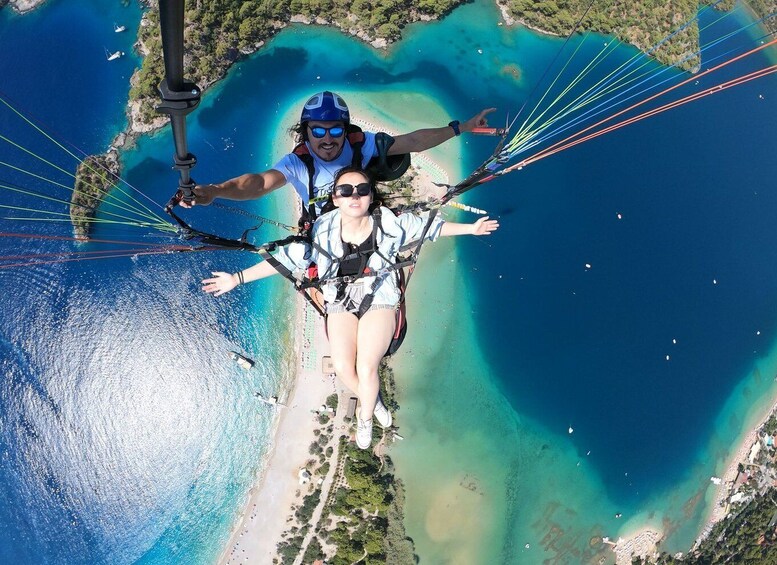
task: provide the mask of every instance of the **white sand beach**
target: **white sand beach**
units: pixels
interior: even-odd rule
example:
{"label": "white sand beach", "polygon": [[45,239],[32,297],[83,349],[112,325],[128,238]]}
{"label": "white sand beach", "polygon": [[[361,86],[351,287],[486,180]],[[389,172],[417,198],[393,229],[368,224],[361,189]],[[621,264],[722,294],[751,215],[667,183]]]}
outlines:
{"label": "white sand beach", "polygon": [[261,472],[259,482],[251,489],[249,498],[236,527],[219,561],[223,564],[248,563],[271,563],[282,534],[289,526],[287,522],[293,504],[300,502],[307,490],[301,491],[297,474],[310,458],[308,448],[315,439],[314,431],[317,425],[315,412],[336,389],[333,377],[325,377],[321,370],[321,358],[328,354],[328,344],[324,331],[323,320],[298,294],[296,309],[296,327],[304,329],[295,339],[295,351],[297,356],[296,381],[287,399],[278,399],[286,406],[275,406],[279,410],[278,423],[268,464]]}
{"label": "white sand beach", "polygon": [[612,547],[616,555],[616,565],[630,565],[633,558],[638,556],[642,558],[651,557],[655,556],[658,552],[657,547],[658,542],[663,538],[663,533],[650,528],[644,528],[628,536],[619,538]]}
{"label": "white sand beach", "polygon": [[705,537],[716,523],[725,518],[730,509],[727,503],[733,484],[737,477],[739,464],[746,462],[753,444],[759,441],[758,434],[759,430],[777,409],[777,397],[772,405],[755,416],[755,425],[751,427],[728,460],[725,472],[721,476],[721,481],[716,490],[714,500],[711,506],[707,521],[698,539],[697,543]]}

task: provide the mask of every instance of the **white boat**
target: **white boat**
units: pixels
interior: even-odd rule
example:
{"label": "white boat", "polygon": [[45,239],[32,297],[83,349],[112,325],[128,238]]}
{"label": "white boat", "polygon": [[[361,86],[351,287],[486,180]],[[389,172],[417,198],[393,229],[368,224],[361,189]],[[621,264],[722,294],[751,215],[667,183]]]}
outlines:
{"label": "white boat", "polygon": [[279,406],[283,407],[284,405],[280,403],[277,396],[266,397],[258,392],[254,392],[254,396],[260,401],[266,404],[273,406]]}
{"label": "white boat", "polygon": [[112,61],[118,59],[124,55],[124,52],[121,51],[109,52],[106,47],[105,50],[106,57],[108,61]]}
{"label": "white boat", "polygon": [[114,30],[116,33],[120,33],[126,31],[126,26],[122,25],[117,25],[115,22],[114,25]]}
{"label": "white boat", "polygon": [[235,351],[231,351],[230,354],[231,359],[235,361],[239,366],[245,370],[249,370],[254,367],[255,362],[251,359]]}

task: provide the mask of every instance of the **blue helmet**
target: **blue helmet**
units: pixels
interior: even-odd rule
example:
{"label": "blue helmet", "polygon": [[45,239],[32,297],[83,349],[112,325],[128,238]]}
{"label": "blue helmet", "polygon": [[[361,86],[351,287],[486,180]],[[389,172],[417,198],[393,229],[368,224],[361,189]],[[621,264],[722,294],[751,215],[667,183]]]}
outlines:
{"label": "blue helmet", "polygon": [[312,96],[305,104],[300,119],[300,123],[304,123],[312,120],[317,121],[341,121],[346,124],[350,123],[350,115],[349,110],[344,100],[338,95],[330,91],[323,91]]}

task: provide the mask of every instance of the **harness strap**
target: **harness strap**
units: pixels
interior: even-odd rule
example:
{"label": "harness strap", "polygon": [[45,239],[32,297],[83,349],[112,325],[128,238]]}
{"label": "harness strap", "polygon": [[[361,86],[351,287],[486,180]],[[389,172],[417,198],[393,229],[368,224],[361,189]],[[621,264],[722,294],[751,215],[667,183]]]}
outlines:
{"label": "harness strap", "polygon": [[316,301],[305,290],[316,287],[317,285],[302,283],[295,278],[290,270],[273,256],[270,252],[279,246],[291,243],[295,241],[305,240],[305,237],[296,236],[292,236],[282,240],[268,243],[260,247],[258,251],[259,255],[266,261],[282,276],[291,282],[295,288],[316,311],[323,316],[326,317],[325,313]]}
{"label": "harness strap", "polygon": [[[429,213],[429,217],[422,233],[419,239],[417,246],[411,255],[411,260],[414,265],[416,263],[426,236],[440,208],[433,208]],[[405,286],[408,286],[413,273],[415,269],[411,269],[405,281]]]}
{"label": "harness strap", "polygon": [[[368,264],[370,258],[373,253],[378,253],[379,257],[384,257],[379,251],[377,243],[377,233],[379,225],[378,217],[380,212],[378,208],[372,211],[373,221],[371,232],[369,237],[371,250],[367,252],[363,252],[359,250],[344,257],[337,262],[341,265],[346,260],[358,256],[361,260],[359,266],[355,275],[345,275],[353,277],[355,281],[370,272]],[[349,282],[342,280],[337,283],[337,296],[339,300],[344,296],[345,290]],[[338,271],[341,269],[338,266]]]}
{"label": "harness strap", "polygon": [[258,252],[259,248],[247,241],[247,235],[250,229],[245,231],[240,240],[235,240],[222,237],[197,230],[188,225],[185,221],[176,214],[173,210],[180,200],[182,193],[178,192],[168,203],[165,208],[165,212],[180,226],[180,234],[183,239],[188,240],[196,240],[207,246],[212,246],[217,248],[245,250],[252,252]]}
{"label": "harness strap", "polygon": [[377,289],[392,271],[397,270],[389,268],[394,266],[379,250],[377,244],[377,233],[380,228],[382,232],[381,210],[379,206],[372,212],[373,220],[373,227],[371,236],[373,243],[373,247],[375,251],[385,262],[389,263],[389,267],[380,270],[382,274],[376,273],[373,281],[368,292],[364,296],[358,310],[357,318],[361,318],[370,308],[374,300],[375,293]]}

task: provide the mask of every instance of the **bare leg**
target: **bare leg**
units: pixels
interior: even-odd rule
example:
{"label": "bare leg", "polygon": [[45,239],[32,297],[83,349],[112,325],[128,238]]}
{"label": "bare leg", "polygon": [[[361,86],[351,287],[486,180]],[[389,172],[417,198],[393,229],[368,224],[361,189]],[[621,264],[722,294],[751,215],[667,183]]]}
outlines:
{"label": "bare leg", "polygon": [[372,417],[379,391],[379,384],[378,367],[394,335],[396,320],[395,309],[380,309],[367,312],[359,321],[356,342],[356,371],[358,378],[358,395],[361,403],[360,418],[367,421]]}
{"label": "bare leg", "polygon": [[337,375],[346,387],[356,394],[359,394],[358,387],[359,383],[356,371],[357,326],[359,321],[354,314],[346,313],[330,314],[327,319],[331,355],[334,368]]}

